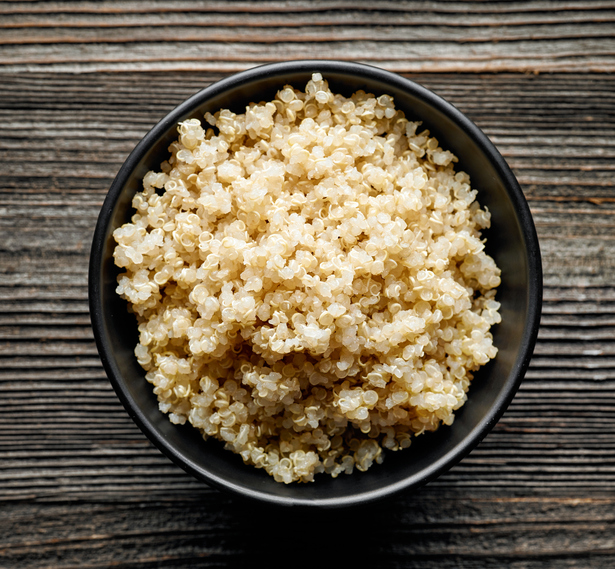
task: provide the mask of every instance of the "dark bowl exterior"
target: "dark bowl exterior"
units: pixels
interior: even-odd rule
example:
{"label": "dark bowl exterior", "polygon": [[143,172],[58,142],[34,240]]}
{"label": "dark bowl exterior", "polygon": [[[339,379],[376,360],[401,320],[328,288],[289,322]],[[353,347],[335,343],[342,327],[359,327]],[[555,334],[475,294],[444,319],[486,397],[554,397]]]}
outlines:
{"label": "dark bowl exterior", "polygon": [[[208,484],[248,497],[274,504],[326,507],[348,506],[369,502],[403,490],[416,489],[444,472],[470,452],[496,424],[513,397],[528,367],[538,331],[542,298],[542,274],[538,241],[528,205],[516,180],[503,158],[481,130],[457,109],[432,92],[396,74],[362,64],[333,61],[300,61],[265,65],[235,75],[209,86],[176,108],[145,136],[122,166],[103,205],[93,239],[90,262],[89,285],[91,319],[100,357],[112,384],[131,417],[154,444],[180,467]],[[168,158],[168,146],[177,136],[177,122],[226,107],[242,113],[248,103],[270,100],[278,89],[288,83],[301,90],[314,72],[321,72],[333,91],[348,95],[358,90],[394,96],[396,106],[411,120],[420,120],[443,145],[459,157],[458,167],[470,174],[473,187],[479,190],[478,201],[492,212],[492,228],[483,234],[487,239],[486,249],[502,270],[502,282],[496,298],[501,304],[502,323],[493,329],[494,341],[499,350],[497,357],[475,375],[466,405],[456,413],[455,424],[418,438],[403,452],[388,452],[385,461],[366,472],[336,478],[317,476],[315,483],[286,485],[277,483],[262,470],[244,465],[240,457],[226,450],[215,440],[204,440],[194,427],[173,425],[158,409],[157,400],[133,353],[137,340],[136,321],[115,291],[118,271],[113,262],[113,230],[130,220],[132,196],[142,188],[142,176]]]}

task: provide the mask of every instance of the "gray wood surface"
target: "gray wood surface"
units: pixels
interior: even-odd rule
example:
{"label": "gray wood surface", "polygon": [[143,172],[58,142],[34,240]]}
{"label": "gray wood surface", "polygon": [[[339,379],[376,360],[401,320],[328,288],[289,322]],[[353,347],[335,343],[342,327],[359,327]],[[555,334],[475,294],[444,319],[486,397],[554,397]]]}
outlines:
{"label": "gray wood surface", "polygon": [[[281,2],[135,1],[0,2],[0,568],[210,567],[251,566],[258,558],[266,564],[323,565],[326,556],[345,565],[415,568],[615,568],[615,5],[613,1],[451,2],[379,2],[315,1]],[[187,476],[153,448],[124,411],[104,374],[92,337],[87,304],[87,270],[90,242],[99,210],[113,177],[134,145],[166,113],[191,94],[229,73],[264,62],[305,57],[335,58],[362,61],[400,72],[442,95],[475,121],[496,144],[518,177],[529,202],[539,234],[544,267],[544,312],[534,358],[517,397],[491,434],[458,466],[420,491],[355,512],[297,513],[258,507],[215,491]]]}

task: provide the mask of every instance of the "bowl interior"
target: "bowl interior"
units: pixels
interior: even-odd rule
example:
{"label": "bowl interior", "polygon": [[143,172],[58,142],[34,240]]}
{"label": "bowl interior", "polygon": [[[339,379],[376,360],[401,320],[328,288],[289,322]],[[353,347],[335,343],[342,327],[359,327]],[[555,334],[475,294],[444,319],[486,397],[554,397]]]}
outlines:
{"label": "bowl interior", "polygon": [[[104,366],[120,398],[130,414],[145,433],[162,451],[184,469],[204,481],[248,496],[281,504],[331,506],[347,505],[368,501],[402,489],[422,485],[465,456],[485,435],[501,415],[513,396],[529,362],[536,336],[540,312],[541,292],[540,256],[534,228],[528,207],[514,177],[499,154],[478,128],[453,107],[429,91],[396,75],[364,65],[319,61],[269,65],[245,72],[211,86],[178,107],[149,133],[133,152],[120,171],[103,206],[93,242],[90,272],[90,300],[93,326]],[[390,94],[409,119],[420,120],[438,139],[442,146],[459,156],[458,168],[470,173],[473,187],[479,190],[478,201],[492,212],[492,228],[485,233],[487,250],[502,270],[502,282],[496,298],[501,304],[502,323],[493,329],[495,344],[499,350],[497,358],[477,373],[470,389],[468,402],[457,414],[453,427],[441,427],[437,433],[420,436],[405,452],[388,452],[383,465],[374,465],[368,472],[333,478],[318,475],[315,483],[286,485],[277,483],[262,470],[244,465],[239,456],[224,450],[217,441],[203,440],[197,430],[189,426],[176,427],[158,409],[156,398],[133,354],[137,339],[136,320],[127,311],[126,303],[115,294],[118,271],[113,262],[113,230],[130,220],[132,196],[141,189],[143,175],[169,157],[168,146],[177,136],[176,125],[178,121],[226,108],[242,113],[247,103],[270,100],[278,89],[288,83],[302,90],[314,71],[321,72],[333,91],[348,95],[360,89],[379,95]]]}

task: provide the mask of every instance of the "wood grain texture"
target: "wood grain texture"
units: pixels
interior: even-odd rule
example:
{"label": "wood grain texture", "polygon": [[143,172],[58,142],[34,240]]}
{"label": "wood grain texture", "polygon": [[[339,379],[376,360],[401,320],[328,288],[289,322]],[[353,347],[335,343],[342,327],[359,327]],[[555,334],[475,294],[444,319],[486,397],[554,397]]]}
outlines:
{"label": "wood grain texture", "polygon": [[[103,568],[114,566],[118,562],[117,550],[123,551],[121,567],[241,567],[271,555],[272,566],[281,566],[301,550],[301,556],[293,566],[306,567],[329,562],[417,569],[430,565],[447,568],[496,569],[512,567],[557,569],[575,567],[607,567],[615,558],[613,547],[608,545],[613,526],[613,502],[609,499],[570,500],[564,499],[488,499],[430,494],[400,505],[391,503],[364,509],[360,521],[349,525],[347,513],[308,514],[296,518],[290,527],[288,518],[268,508],[257,512],[233,501],[214,501],[210,495],[201,492],[188,500],[165,501],[143,500],[137,509],[130,503],[92,503],[9,506],[11,522],[3,553],[6,560],[18,567]],[[367,535],[357,544],[357,533],[360,529]],[[605,547],[595,548],[597,538],[605,541]],[[325,536],[334,534],[336,548]],[[33,539],[31,528],[33,523],[39,530]],[[224,511],[211,511],[214,506]]]}
{"label": "wood grain texture", "polygon": [[[610,568],[615,566],[615,142],[615,1],[512,2],[178,1],[0,2],[0,567],[26,569],[196,567],[252,566],[256,557],[276,566],[303,551],[295,566],[321,564],[326,554],[338,563],[398,568],[525,569]],[[122,408],[102,369],[90,326],[87,298],[87,268],[90,244],[98,213],[114,175],[139,139],[180,101],[231,72],[268,61],[319,56],[365,61],[401,72],[446,98],[477,123],[499,148],[520,181],[535,220],[543,259],[545,286],[543,316],[535,353],[520,391],[498,425],[465,460],[419,492],[357,510],[301,514],[248,504],[196,482],[154,449]]]}
{"label": "wood grain texture", "polygon": [[585,71],[612,72],[615,68],[615,39],[612,32],[615,20],[615,7],[612,2],[376,2],[365,0],[345,1],[243,2],[231,1],[163,2],[124,2],[116,0],[101,2],[5,2],[0,4],[0,64],[10,71],[83,72],[118,71],[190,70],[231,72],[278,59],[329,58],[369,62],[388,69],[403,72]]}

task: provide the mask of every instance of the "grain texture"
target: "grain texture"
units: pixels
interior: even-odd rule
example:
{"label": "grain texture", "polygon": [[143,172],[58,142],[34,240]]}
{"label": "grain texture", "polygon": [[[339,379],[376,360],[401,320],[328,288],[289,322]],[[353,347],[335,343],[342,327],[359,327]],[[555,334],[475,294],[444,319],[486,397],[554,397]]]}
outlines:
{"label": "grain texture", "polygon": [[351,2],[330,1],[260,2],[110,2],[5,2],[0,5],[0,64],[10,71],[80,72],[180,70],[232,72],[278,59],[330,58],[368,62],[399,72],[572,72],[612,72],[615,68],[615,42],[612,31],[615,20],[615,7],[612,2],[370,2],[366,0]]}

